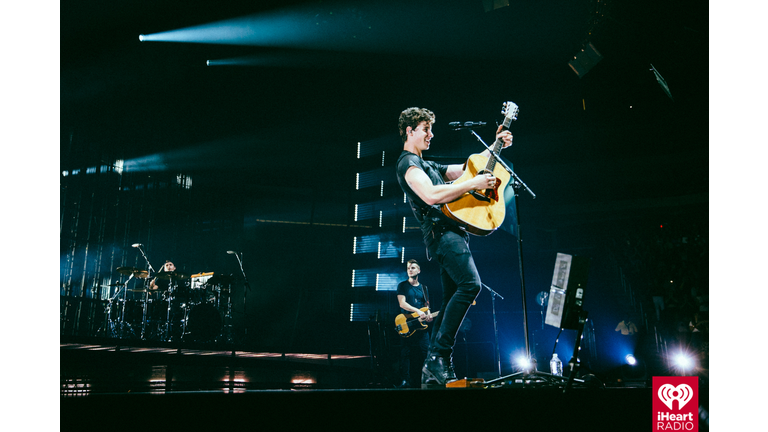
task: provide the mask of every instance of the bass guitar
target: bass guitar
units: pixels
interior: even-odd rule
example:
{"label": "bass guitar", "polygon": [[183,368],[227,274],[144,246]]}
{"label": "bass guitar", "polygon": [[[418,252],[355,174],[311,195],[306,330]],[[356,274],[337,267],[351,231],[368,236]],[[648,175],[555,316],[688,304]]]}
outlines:
{"label": "bass guitar", "polygon": [[[504,191],[510,181],[511,175],[503,166],[497,163],[497,159],[503,146],[503,141],[497,139],[491,148],[491,156],[486,158],[480,154],[474,154],[470,156],[465,164],[464,173],[452,183],[460,183],[470,180],[479,174],[492,173],[496,178],[496,186],[482,191],[473,191],[465,193],[457,199],[441,206],[442,212],[469,233],[480,236],[485,236],[490,234],[500,227],[505,218],[506,204],[504,200]],[[504,102],[502,113],[506,116],[503,123],[503,130],[507,130],[512,121],[517,119],[518,107],[514,102]]]}
{"label": "bass guitar", "polygon": [[[408,337],[415,333],[416,331],[428,328],[428,326],[422,323],[427,318],[420,318],[418,313],[415,312],[410,314],[399,314],[395,319],[395,328],[399,335],[403,337]],[[436,317],[439,313],[439,311],[426,314],[431,318]],[[426,307],[419,309],[426,313],[429,309]]]}

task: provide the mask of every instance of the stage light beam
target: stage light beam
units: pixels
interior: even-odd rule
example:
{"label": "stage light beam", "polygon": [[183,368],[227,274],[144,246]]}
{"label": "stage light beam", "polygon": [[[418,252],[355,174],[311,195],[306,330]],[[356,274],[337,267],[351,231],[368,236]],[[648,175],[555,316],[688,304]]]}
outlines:
{"label": "stage light beam", "polygon": [[[441,30],[445,27],[460,28],[470,26],[462,17],[448,23],[426,23],[421,17],[433,13],[431,6],[408,6],[411,13],[403,15],[401,9],[388,4],[374,4],[345,8],[337,8],[332,5],[312,4],[285,8],[268,12],[233,18],[176,29],[140,35],[140,42],[165,42],[213,44],[318,50],[333,52],[386,52],[400,55],[407,40],[421,40],[421,46],[413,46],[413,53],[421,53],[422,46],[443,46],[438,40],[450,39],[445,45],[451,47],[444,52],[432,54],[471,56],[481,55],[477,45],[461,37],[461,32],[444,34]],[[410,28],[410,36],[405,38],[400,28]],[[498,46],[483,47],[488,52],[497,52]]]}

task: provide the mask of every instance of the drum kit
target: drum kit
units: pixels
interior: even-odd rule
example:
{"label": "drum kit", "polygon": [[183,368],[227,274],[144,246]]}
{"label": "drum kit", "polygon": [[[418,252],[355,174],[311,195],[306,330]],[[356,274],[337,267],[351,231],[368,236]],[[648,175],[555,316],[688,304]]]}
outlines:
{"label": "drum kit", "polygon": [[[105,307],[105,321],[98,333],[115,338],[133,338],[169,342],[233,342],[232,325],[232,310],[231,291],[236,280],[233,276],[223,275],[216,275],[212,272],[192,275],[176,271],[161,271],[155,274],[153,284],[149,284],[149,272],[135,267],[118,267],[115,271],[121,275],[130,277],[125,282],[112,284],[106,287],[120,287],[108,300]],[[129,282],[135,278],[143,281],[140,288],[128,288]]]}

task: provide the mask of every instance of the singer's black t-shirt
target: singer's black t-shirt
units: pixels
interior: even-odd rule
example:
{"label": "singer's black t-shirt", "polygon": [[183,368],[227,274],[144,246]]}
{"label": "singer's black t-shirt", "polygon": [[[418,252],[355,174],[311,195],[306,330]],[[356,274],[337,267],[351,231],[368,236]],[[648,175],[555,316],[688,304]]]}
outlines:
{"label": "singer's black t-shirt", "polygon": [[401,188],[406,195],[415,217],[420,224],[424,241],[427,246],[432,238],[432,230],[435,224],[445,224],[445,220],[439,216],[442,214],[439,205],[428,205],[412,190],[405,179],[405,175],[409,168],[413,166],[425,172],[434,185],[445,184],[444,177],[447,171],[448,166],[431,161],[425,161],[417,155],[408,151],[403,150],[398,160],[396,167],[397,178]]}

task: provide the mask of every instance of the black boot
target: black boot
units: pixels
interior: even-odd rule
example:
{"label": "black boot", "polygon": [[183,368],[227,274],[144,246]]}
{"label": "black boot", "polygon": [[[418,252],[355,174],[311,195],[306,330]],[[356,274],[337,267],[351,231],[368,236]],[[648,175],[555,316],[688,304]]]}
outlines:
{"label": "black boot", "polygon": [[422,369],[421,388],[424,389],[445,387],[446,379],[446,370],[445,359],[442,357],[430,354],[427,358]]}
{"label": "black boot", "polygon": [[446,359],[445,364],[445,369],[446,383],[451,383],[449,382],[457,381],[457,378],[452,360],[452,357],[450,357]]}

